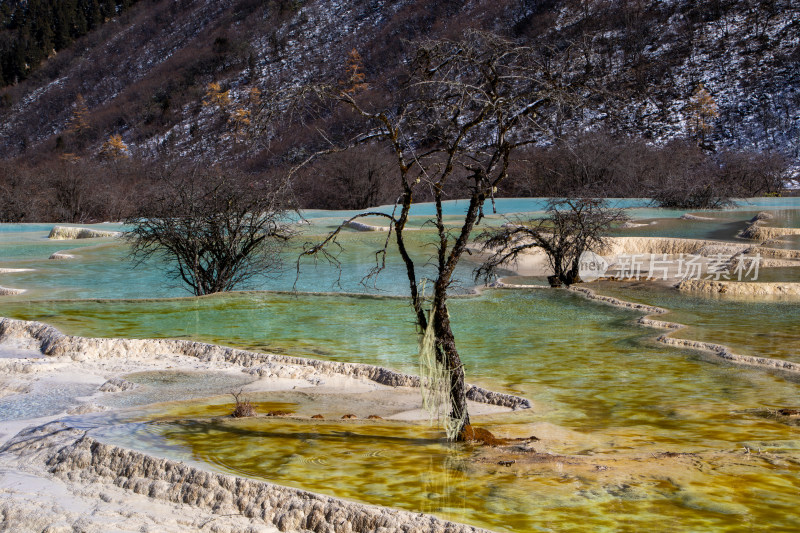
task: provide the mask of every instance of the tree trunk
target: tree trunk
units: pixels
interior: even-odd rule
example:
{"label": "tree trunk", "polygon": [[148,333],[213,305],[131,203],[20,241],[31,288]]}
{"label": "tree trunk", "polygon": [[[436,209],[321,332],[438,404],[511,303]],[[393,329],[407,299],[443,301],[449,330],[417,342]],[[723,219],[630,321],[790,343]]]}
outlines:
{"label": "tree trunk", "polygon": [[562,281],[560,276],[553,274],[555,275],[548,276],[547,279],[549,283],[552,288],[558,288],[562,286]]}
{"label": "tree trunk", "polygon": [[437,305],[434,320],[434,332],[436,336],[437,350],[437,360],[442,363],[450,376],[450,390],[451,411],[448,416],[452,419],[461,421],[456,433],[456,441],[464,441],[464,428],[470,424],[467,402],[464,368],[457,350],[453,333],[451,329],[448,311],[444,294],[441,301],[437,298]]}

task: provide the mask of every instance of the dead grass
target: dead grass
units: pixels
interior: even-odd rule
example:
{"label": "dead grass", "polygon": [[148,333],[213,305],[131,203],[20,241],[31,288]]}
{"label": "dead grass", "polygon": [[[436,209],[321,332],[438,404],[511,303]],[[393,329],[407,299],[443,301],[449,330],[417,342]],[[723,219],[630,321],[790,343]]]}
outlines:
{"label": "dead grass", "polygon": [[237,418],[258,416],[255,409],[249,400],[241,398],[242,391],[241,390],[237,393],[231,393],[235,400],[235,406],[231,416]]}

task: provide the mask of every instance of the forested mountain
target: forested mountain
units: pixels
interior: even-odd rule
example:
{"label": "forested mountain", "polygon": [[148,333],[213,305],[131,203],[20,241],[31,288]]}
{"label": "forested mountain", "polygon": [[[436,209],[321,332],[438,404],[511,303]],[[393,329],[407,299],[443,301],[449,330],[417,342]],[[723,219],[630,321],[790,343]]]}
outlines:
{"label": "forested mountain", "polygon": [[2,32],[0,42],[0,86],[7,86],[23,80],[46,59],[65,49],[77,39],[98,28],[105,22],[118,15],[132,4],[135,0],[9,0],[0,3],[0,28]]}
{"label": "forested mountain", "polygon": [[202,98],[209,82],[220,82],[239,99],[238,86],[261,86],[276,77],[294,82],[328,76],[343,67],[348,51],[354,48],[362,54],[368,78],[384,79],[403,57],[404,41],[422,37],[453,37],[468,27],[480,27],[542,47],[573,46],[576,65],[600,73],[615,105],[623,95],[622,113],[600,106],[585,121],[661,142],[688,133],[692,95],[702,85],[719,109],[710,137],[717,144],[779,150],[797,158],[800,147],[800,3],[796,0],[754,1],[621,1],[574,0],[469,2],[404,0],[399,2],[356,0],[311,1],[201,0],[148,0],[121,14],[131,0],[20,0],[2,3],[3,80],[6,84],[29,78],[2,91],[3,110],[0,149],[5,156],[21,154],[27,148],[45,149],[66,126],[79,93],[91,110],[92,135],[89,145],[101,143],[111,134],[120,133],[130,146],[152,146],[169,142],[186,143],[203,137]]}
{"label": "forested mountain", "polygon": [[[707,153],[734,151],[786,156],[789,167],[798,168],[800,141],[800,0],[516,0],[463,2],[451,0],[178,0],[102,1],[98,0],[38,1],[7,0],[0,3],[3,28],[0,38],[5,88],[0,88],[0,156],[37,164],[68,155],[94,159],[114,141],[129,153],[152,159],[166,153],[190,156],[204,154],[258,173],[314,141],[291,128],[237,142],[235,113],[253,107],[252,95],[312,81],[335,80],[344,73],[350,52],[358,51],[370,90],[379,91],[399,82],[397,75],[415,40],[423,38],[458,38],[469,28],[484,29],[537,48],[544,58],[552,57],[570,77],[593,81],[594,97],[580,114],[556,118],[548,141],[585,136],[587,130],[615,145],[622,139],[652,147],[687,138]],[[215,90],[226,99],[224,106],[204,105]],[[335,116],[324,127],[337,128]]]}

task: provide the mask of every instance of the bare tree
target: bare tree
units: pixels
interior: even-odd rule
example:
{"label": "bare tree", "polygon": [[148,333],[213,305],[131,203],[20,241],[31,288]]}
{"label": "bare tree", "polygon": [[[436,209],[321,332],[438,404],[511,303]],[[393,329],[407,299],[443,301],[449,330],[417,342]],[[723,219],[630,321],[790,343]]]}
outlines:
{"label": "bare tree", "polygon": [[[470,428],[464,370],[451,326],[447,295],[457,264],[466,250],[472,231],[484,216],[484,204],[493,198],[499,184],[506,178],[511,156],[518,149],[539,139],[548,138],[555,108],[561,112],[575,103],[569,83],[555,67],[558,63],[553,57],[487,33],[471,31],[460,41],[429,41],[420,43],[406,73],[406,82],[392,94],[389,103],[376,104],[362,77],[319,90],[354,112],[361,124],[350,144],[378,143],[389,147],[394,155],[394,178],[401,192],[393,213],[362,213],[350,220],[366,216],[381,216],[389,222],[390,232],[384,246],[377,254],[376,274],[383,268],[387,250],[393,239],[406,268],[415,320],[424,345],[428,341],[446,381],[444,415],[448,438],[466,440]],[[435,215],[429,222],[435,230],[434,252],[413,255],[406,242],[405,233],[413,202],[423,191],[430,195],[435,206]],[[443,203],[446,198],[466,198],[468,203],[458,224],[446,223]],[[322,242],[308,248],[304,255],[332,257],[328,251],[343,227],[339,227]],[[430,262],[435,266],[435,274],[425,281],[418,270]],[[427,298],[421,286],[431,290]]]}
{"label": "bare tree", "polygon": [[0,161],[0,222],[10,222],[14,223],[33,218],[30,216],[31,212],[35,212],[35,208],[32,204],[34,199],[30,193],[30,179],[26,172],[16,164],[5,161]]}
{"label": "bare tree", "polygon": [[375,206],[393,202],[396,197],[396,190],[390,190],[390,179],[394,169],[392,155],[384,151],[368,150],[367,147],[357,147],[352,150],[334,153],[317,162],[301,174],[302,181],[295,181],[295,194],[301,194],[303,205],[307,207],[325,209],[360,210]]}
{"label": "bare tree", "polygon": [[292,233],[286,215],[287,206],[283,188],[272,183],[258,181],[231,171],[213,167],[202,171],[198,166],[187,173],[179,168],[164,169],[158,176],[158,184],[135,216],[125,221],[134,227],[125,234],[132,247],[131,256],[138,263],[153,257],[162,259],[170,275],[186,284],[196,296],[242,288],[255,276],[276,271],[282,267],[281,252]]}
{"label": "bare tree", "polygon": [[52,210],[57,220],[75,223],[84,223],[90,220],[96,202],[95,193],[90,182],[91,164],[87,161],[71,155],[63,157],[47,166],[45,171],[51,192]]}
{"label": "bare tree", "polygon": [[483,245],[483,251],[490,251],[490,256],[476,271],[476,279],[482,278],[487,281],[496,275],[497,269],[516,261],[520,255],[537,248],[543,250],[554,273],[548,279],[553,287],[580,282],[579,263],[581,255],[586,251],[596,251],[606,246],[605,237],[612,227],[628,219],[623,210],[607,207],[606,200],[586,198],[574,199],[550,199],[547,210],[547,216],[515,224],[509,224],[497,231],[484,232],[479,238]]}
{"label": "bare tree", "polygon": [[750,197],[767,194],[779,194],[784,187],[789,173],[789,160],[779,153],[738,151],[726,151],[719,154],[721,180],[735,190],[739,197]]}
{"label": "bare tree", "polygon": [[737,187],[733,184],[720,179],[718,166],[697,146],[687,142],[673,141],[658,152],[662,161],[658,164],[660,168],[649,182],[649,195],[657,207],[685,209],[717,209],[726,207],[734,204],[731,198],[737,193]]}

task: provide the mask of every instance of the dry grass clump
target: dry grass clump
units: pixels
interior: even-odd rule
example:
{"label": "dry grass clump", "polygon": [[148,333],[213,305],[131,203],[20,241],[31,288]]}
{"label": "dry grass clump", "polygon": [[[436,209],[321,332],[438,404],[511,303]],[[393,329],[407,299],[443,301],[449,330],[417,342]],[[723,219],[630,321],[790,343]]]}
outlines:
{"label": "dry grass clump", "polygon": [[239,393],[231,393],[235,400],[235,406],[231,416],[236,418],[247,417],[253,417],[257,415],[255,409],[249,400],[241,398],[242,391],[240,389]]}

